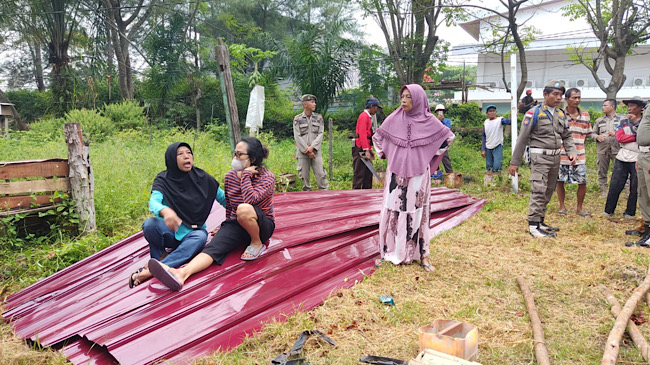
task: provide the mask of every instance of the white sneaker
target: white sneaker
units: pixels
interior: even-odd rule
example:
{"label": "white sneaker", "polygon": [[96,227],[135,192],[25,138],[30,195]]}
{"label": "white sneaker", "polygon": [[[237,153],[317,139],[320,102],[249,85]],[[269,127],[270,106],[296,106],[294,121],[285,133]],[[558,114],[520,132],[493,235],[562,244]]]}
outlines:
{"label": "white sneaker", "polygon": [[623,218],[628,219],[634,219],[635,217],[636,216],[629,215],[625,213],[623,213]]}

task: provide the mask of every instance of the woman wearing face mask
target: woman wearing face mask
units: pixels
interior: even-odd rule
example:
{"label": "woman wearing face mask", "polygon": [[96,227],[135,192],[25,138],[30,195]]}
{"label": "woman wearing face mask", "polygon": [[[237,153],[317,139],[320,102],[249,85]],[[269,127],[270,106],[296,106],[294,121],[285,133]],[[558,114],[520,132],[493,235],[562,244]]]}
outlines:
{"label": "woman wearing face mask", "polygon": [[153,258],[149,262],[149,267],[153,275],[172,290],[179,290],[190,275],[201,271],[209,267],[213,262],[221,265],[230,252],[247,246],[241,257],[242,260],[255,260],[267,249],[264,244],[271,236],[275,227],[274,219],[273,196],[275,185],[275,176],[263,166],[263,160],[268,157],[268,149],[255,137],[246,137],[236,145],[232,165],[233,169],[226,173],[224,182],[226,199],[226,220],[221,224],[220,228],[213,231],[214,237],[206,247],[183,268],[175,269]]}
{"label": "woman wearing face mask", "polygon": [[[205,222],[211,210],[215,198],[222,206],[226,206],[224,192],[214,178],[204,171],[193,166],[194,161],[191,148],[187,143],[177,142],[168,146],[165,156],[166,170],[158,174],[153,183],[151,196],[149,202],[149,209],[154,216],[143,223],[143,234],[149,245],[151,257],[173,267],[179,266],[187,262],[202,250],[205,245],[208,235],[206,229]],[[152,276],[147,267],[143,267],[130,275],[129,280],[129,287],[133,288]]]}
{"label": "woman wearing face mask", "polygon": [[430,172],[437,168],[448,145],[454,138],[453,133],[431,114],[425,92],[418,84],[405,85],[401,90],[401,105],[380,126],[373,137],[374,145],[377,151],[377,155],[388,159],[384,195],[379,226],[379,251],[382,258],[376,262],[378,266],[383,260],[398,264],[407,264],[418,260],[426,272],[432,272],[429,256],[430,184]]}

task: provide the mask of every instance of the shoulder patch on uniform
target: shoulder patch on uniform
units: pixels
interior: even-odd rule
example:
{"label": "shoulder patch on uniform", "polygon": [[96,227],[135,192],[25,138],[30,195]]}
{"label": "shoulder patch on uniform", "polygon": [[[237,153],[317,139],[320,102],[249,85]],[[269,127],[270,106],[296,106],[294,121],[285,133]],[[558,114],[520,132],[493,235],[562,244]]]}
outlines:
{"label": "shoulder patch on uniform", "polygon": [[523,126],[527,126],[530,122],[531,119],[529,118],[524,118],[523,122],[522,123]]}

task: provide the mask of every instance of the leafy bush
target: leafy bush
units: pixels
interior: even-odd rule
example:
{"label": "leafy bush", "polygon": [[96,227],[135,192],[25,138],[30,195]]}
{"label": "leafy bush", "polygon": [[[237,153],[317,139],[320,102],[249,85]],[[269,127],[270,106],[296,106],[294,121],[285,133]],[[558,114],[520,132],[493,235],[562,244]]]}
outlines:
{"label": "leafy bush", "polygon": [[474,102],[466,104],[456,104],[450,105],[445,113],[446,117],[452,120],[452,125],[456,125],[464,127],[482,127],[485,120],[486,116],[481,110],[477,103]]}
{"label": "leafy bush", "polygon": [[37,142],[54,141],[63,141],[64,136],[63,125],[67,122],[62,118],[48,118],[39,120],[30,124],[30,130],[26,132],[21,132],[21,137],[24,137],[29,140]]}
{"label": "leafy bush", "polygon": [[9,91],[5,93],[11,103],[15,104],[15,106],[22,119],[26,122],[30,123],[53,113],[55,109],[53,105],[51,92],[49,91],[40,92],[36,90],[19,90],[15,91]]}
{"label": "leafy bush", "polygon": [[132,129],[139,129],[143,127],[146,121],[146,117],[144,115],[144,108],[134,101],[125,101],[118,104],[108,104],[103,107],[102,113],[105,117],[110,118],[115,125],[119,130]]}
{"label": "leafy bush", "polygon": [[117,128],[110,119],[99,114],[95,110],[82,109],[78,110],[71,110],[64,116],[65,123],[81,123],[82,130],[91,142],[103,142],[108,137],[114,134]]}

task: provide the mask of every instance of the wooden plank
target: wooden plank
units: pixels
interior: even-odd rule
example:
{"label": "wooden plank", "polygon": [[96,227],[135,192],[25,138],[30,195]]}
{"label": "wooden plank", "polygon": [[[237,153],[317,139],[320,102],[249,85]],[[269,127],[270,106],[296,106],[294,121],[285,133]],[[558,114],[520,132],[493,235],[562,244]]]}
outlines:
{"label": "wooden plank", "polygon": [[[33,204],[42,205],[51,205],[52,194],[46,195],[34,195],[36,196],[28,195],[2,196],[0,196],[0,210],[21,208],[26,209],[32,207]],[[57,198],[53,201],[60,202],[61,198]]]}
{"label": "wooden plank", "polygon": [[67,177],[69,173],[68,163],[66,159],[51,159],[53,160],[39,161],[19,161],[4,163],[0,164],[0,180],[5,180],[32,177],[42,177],[46,178],[53,177]]}
{"label": "wooden plank", "polygon": [[24,181],[6,182],[0,183],[0,194],[27,194],[44,192],[63,191],[70,191],[70,186],[68,178],[59,178],[57,179],[50,179],[38,180]]}
{"label": "wooden plank", "polygon": [[37,212],[49,210],[54,208],[58,206],[59,205],[53,205],[49,206],[44,206],[32,208],[24,209],[11,210],[7,211],[1,211],[0,209],[0,217],[5,217],[17,214],[24,213],[35,213]]}

